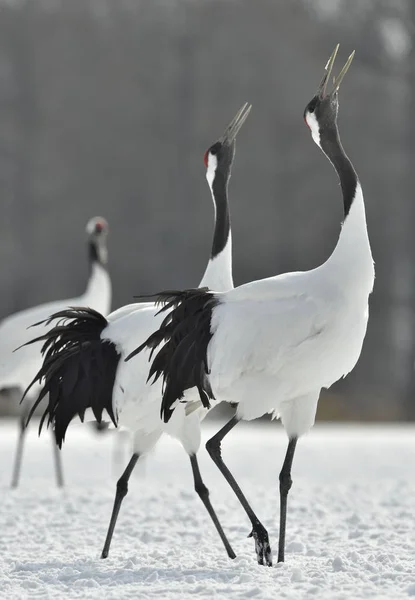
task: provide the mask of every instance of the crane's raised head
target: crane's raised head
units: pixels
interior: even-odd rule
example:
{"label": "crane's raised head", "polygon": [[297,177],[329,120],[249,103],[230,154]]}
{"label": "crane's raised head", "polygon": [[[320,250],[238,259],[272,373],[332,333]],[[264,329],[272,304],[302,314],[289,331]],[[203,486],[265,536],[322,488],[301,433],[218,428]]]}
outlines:
{"label": "crane's raised head", "polygon": [[89,237],[99,237],[108,235],[109,227],[107,221],[102,217],[94,217],[88,221],[86,228],[86,232]]}
{"label": "crane's raised head", "polygon": [[304,119],[311,131],[313,139],[317,145],[321,146],[321,137],[327,135],[336,131],[337,124],[338,104],[338,91],[345,74],[349,68],[354,56],[354,51],[349,57],[337,78],[333,78],[333,89],[329,92],[327,88],[339,47],[338,43],[326,65],[324,74],[316,94],[306,107],[304,113]]}
{"label": "crane's raised head", "polygon": [[88,238],[90,257],[93,262],[98,262],[104,265],[107,261],[107,247],[106,242],[109,229],[108,222],[102,217],[94,217],[87,222],[86,231]]}
{"label": "crane's raised head", "polygon": [[210,186],[212,186],[213,181],[217,174],[221,174],[225,179],[229,179],[235,151],[235,142],[236,136],[248,116],[252,106],[246,102],[237,113],[227,127],[224,133],[204,154],[204,162],[207,169],[206,176]]}

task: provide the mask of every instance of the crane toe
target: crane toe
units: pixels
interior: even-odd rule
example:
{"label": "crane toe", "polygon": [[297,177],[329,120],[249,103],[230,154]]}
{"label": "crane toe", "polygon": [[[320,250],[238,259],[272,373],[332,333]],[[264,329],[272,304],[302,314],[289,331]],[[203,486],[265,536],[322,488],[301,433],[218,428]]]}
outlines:
{"label": "crane toe", "polygon": [[272,553],[269,541],[268,531],[264,528],[262,524],[258,524],[253,527],[251,532],[247,537],[253,537],[255,542],[255,550],[257,557],[258,564],[267,566],[272,568]]}

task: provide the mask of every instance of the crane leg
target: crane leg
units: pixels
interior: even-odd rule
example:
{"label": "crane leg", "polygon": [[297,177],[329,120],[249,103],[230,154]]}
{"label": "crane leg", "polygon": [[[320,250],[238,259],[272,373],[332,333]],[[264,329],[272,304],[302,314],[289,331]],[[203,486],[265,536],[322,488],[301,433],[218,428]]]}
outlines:
{"label": "crane leg", "polygon": [[206,448],[215,463],[231,487],[245,511],[252,525],[252,531],[248,536],[254,538],[258,564],[268,566],[272,566],[272,554],[269,542],[268,532],[259,520],[251,507],[233,476],[223,461],[221,454],[221,442],[226,435],[238,424],[239,420],[237,417],[233,417],[221,430],[206,443]]}
{"label": "crane leg", "polygon": [[52,437],[53,452],[54,456],[55,472],[57,484],[60,488],[64,486],[63,474],[61,454],[61,451],[57,445],[53,431],[51,431]]}
{"label": "crane leg", "polygon": [[293,437],[289,441],[282,469],[279,476],[280,486],[280,524],[279,537],[278,558],[278,562],[284,562],[285,558],[285,544],[286,526],[287,504],[288,493],[292,485],[291,473],[291,469],[295,451],[297,440],[299,438]]}
{"label": "crane leg", "polygon": [[226,552],[231,559],[237,558],[225,534],[209,498],[209,491],[202,480],[196,455],[191,455],[190,460],[193,474],[195,490],[199,496],[208,512],[225,547]]}
{"label": "crane leg", "polygon": [[138,453],[134,453],[131,458],[126,468],[117,483],[116,490],[116,494],[114,502],[113,509],[109,526],[104,546],[102,551],[101,558],[107,558],[109,551],[115,527],[122,502],[128,491],[128,481],[140,456]]}
{"label": "crane leg", "polygon": [[26,418],[26,413],[22,412],[19,419],[19,434],[16,451],[13,469],[12,479],[11,484],[11,488],[17,488],[19,483],[21,468],[24,444],[26,432],[26,426],[25,422]]}

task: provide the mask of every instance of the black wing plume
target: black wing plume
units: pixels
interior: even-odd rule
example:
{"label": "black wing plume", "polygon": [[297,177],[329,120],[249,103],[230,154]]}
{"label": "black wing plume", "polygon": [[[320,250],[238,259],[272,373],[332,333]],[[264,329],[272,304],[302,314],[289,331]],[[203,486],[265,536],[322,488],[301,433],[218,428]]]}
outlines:
{"label": "black wing plume", "polygon": [[31,408],[27,421],[29,422],[35,410],[45,396],[49,394],[48,403],[40,421],[39,434],[46,420],[47,426],[53,424],[57,444],[61,448],[69,423],[77,414],[83,422],[86,409],[91,407],[96,421],[100,424],[105,409],[116,427],[117,421],[112,404],[112,393],[120,355],[112,342],[101,339],[101,334],[109,322],[98,312],[89,308],[72,307],[55,313],[37,325],[48,325],[56,321],[54,327],[26,344],[44,341],[42,348],[43,362],[42,367],[24,393],[22,401],[36,382],[43,386],[41,392]]}
{"label": "black wing plume", "polygon": [[[212,311],[219,303],[218,297],[206,288],[200,288],[183,291],[166,291],[157,295],[157,304],[164,304],[159,312],[164,312],[168,313],[158,329],[142,344],[124,360],[128,361],[145,348],[152,350],[150,356],[151,364],[148,379],[153,378],[153,384],[159,377],[163,377],[163,397],[161,407],[161,417],[168,422],[174,410],[173,406],[175,402],[183,397],[185,390],[196,387],[203,406],[210,408],[209,399],[215,399],[208,378],[207,348],[212,337],[211,326]],[[154,351],[164,342],[163,346],[153,358]]]}

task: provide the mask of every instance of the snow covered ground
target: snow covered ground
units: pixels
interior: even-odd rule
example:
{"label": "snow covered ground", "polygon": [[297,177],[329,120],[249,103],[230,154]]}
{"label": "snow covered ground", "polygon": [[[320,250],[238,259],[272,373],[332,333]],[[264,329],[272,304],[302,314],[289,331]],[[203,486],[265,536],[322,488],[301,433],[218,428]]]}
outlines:
{"label": "snow covered ground", "polygon": [[[187,457],[177,443],[166,438],[132,478],[129,493],[124,502],[108,560],[99,559],[112,506],[116,479],[110,462],[115,435],[98,436],[87,427],[71,426],[63,453],[67,488],[61,493],[54,484],[49,434],[38,439],[33,426],[28,441],[20,489],[12,491],[8,489],[16,432],[14,423],[0,425],[0,598],[169,599],[207,598],[276,600],[281,599],[392,599],[415,597],[415,427],[341,427],[319,426],[299,442],[293,473],[294,482],[289,499],[286,563],[270,569],[256,565],[249,523],[235,497],[203,449],[200,453],[201,468],[215,507],[238,556],[234,562],[228,559],[200,500],[192,490],[191,472]],[[287,443],[280,425],[275,424],[262,426],[241,425],[224,440],[223,455],[270,534],[275,556],[277,551],[278,475]],[[204,433],[206,439],[213,429],[211,424]]]}

